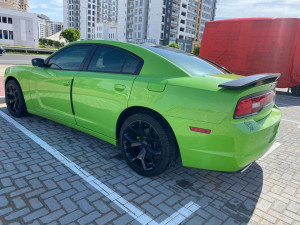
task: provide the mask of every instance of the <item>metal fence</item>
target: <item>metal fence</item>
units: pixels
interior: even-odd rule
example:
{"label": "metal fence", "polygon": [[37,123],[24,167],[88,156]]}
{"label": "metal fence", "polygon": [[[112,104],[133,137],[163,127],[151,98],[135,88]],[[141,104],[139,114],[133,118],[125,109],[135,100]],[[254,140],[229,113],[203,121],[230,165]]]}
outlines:
{"label": "metal fence", "polygon": [[47,54],[48,53],[50,54],[56,51],[57,50],[52,49],[38,48],[21,47],[5,46],[3,46],[6,51],[14,51],[18,52],[33,53],[43,53]]}

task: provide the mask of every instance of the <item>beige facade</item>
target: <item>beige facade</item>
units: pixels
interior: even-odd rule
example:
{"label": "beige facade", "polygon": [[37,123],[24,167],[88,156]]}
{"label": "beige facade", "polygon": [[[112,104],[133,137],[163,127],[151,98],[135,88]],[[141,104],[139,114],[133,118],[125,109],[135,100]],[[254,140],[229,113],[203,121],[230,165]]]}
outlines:
{"label": "beige facade", "polygon": [[0,0],[0,8],[4,8],[17,10],[27,12],[29,12],[29,9],[28,0]]}

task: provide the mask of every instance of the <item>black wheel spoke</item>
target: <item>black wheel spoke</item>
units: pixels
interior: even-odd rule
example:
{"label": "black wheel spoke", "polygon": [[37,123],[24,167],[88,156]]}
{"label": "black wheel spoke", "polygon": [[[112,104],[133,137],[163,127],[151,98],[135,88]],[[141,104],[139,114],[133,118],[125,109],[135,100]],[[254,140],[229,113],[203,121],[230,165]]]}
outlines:
{"label": "black wheel spoke", "polygon": [[144,170],[147,170],[146,163],[145,164],[145,159],[141,159],[142,166]]}
{"label": "black wheel spoke", "polygon": [[6,88],[7,105],[10,110],[15,113],[17,113],[19,111],[20,105],[19,93],[18,89],[13,85],[15,84],[9,84]]}
{"label": "black wheel spoke", "polygon": [[134,139],[130,137],[129,136],[128,134],[124,134],[124,136],[130,143],[130,147],[135,147],[143,145],[141,144],[143,143],[141,143],[137,140]]}
{"label": "black wheel spoke", "polygon": [[133,162],[139,158],[135,157],[131,159],[130,162]]}
{"label": "black wheel spoke", "polygon": [[159,164],[162,159],[161,141],[156,130],[152,126],[152,125],[144,121],[138,120],[128,125],[123,134],[124,139],[123,144],[124,149],[126,154],[125,155],[131,165],[141,170],[148,171],[155,169]]}
{"label": "black wheel spoke", "polygon": [[161,155],[161,152],[154,149],[150,147],[149,146],[148,151],[151,155],[157,155],[155,156]]}

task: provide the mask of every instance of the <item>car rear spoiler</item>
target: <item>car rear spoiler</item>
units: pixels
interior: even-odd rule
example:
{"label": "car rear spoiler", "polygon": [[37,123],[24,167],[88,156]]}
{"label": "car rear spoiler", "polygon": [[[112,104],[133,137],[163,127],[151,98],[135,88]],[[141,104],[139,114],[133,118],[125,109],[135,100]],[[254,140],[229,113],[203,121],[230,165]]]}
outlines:
{"label": "car rear spoiler", "polygon": [[252,75],[241,78],[223,83],[217,86],[228,89],[241,89],[248,86],[253,86],[262,84],[271,83],[277,81],[281,74],[279,73],[263,73],[265,74],[260,74]]}

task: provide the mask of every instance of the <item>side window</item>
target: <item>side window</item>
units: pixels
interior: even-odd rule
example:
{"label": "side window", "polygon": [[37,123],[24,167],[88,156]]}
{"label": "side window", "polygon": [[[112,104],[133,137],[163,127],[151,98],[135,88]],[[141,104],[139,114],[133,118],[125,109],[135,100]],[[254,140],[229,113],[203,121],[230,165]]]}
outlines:
{"label": "side window", "polygon": [[120,73],[123,65],[125,61],[127,53],[114,48],[104,47],[100,46],[96,51],[92,59],[88,68],[88,70],[92,71],[107,72]]}
{"label": "side window", "polygon": [[96,51],[92,59],[88,68],[89,71],[104,72],[119,73],[123,73],[134,74],[136,70],[139,63],[139,60],[130,55],[127,52],[113,48],[100,46]]}
{"label": "side window", "polygon": [[91,45],[79,45],[77,46],[73,46],[65,49],[60,52],[51,58],[48,62],[48,67],[53,69],[72,70],[79,70],[82,63],[85,58],[90,51],[92,47]]}
{"label": "side window", "polygon": [[124,66],[122,72],[125,73],[135,73],[136,70],[139,63],[139,61],[135,58],[132,56],[128,55]]}

